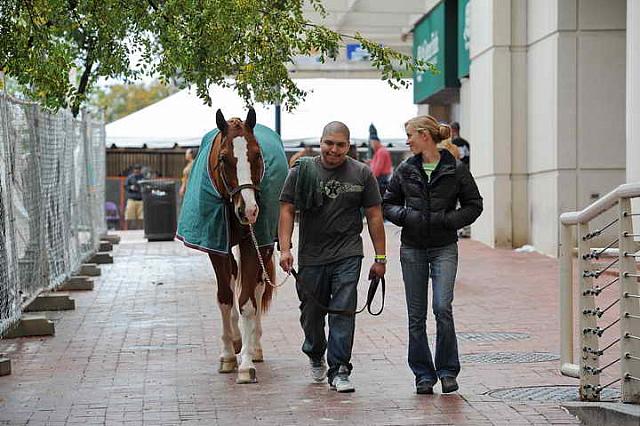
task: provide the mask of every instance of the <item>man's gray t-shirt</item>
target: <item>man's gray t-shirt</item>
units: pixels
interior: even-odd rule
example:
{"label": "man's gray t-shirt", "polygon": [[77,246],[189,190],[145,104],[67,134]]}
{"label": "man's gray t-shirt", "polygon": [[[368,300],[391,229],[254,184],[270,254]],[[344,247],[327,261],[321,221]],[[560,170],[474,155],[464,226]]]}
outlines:
{"label": "man's gray t-shirt", "polygon": [[[313,160],[318,172],[323,198],[323,207],[300,211],[298,261],[299,265],[321,265],[353,256],[363,256],[363,248],[361,234],[363,228],[362,213],[361,209],[378,205],[382,202],[377,182],[369,167],[348,157],[344,163],[336,168],[325,168],[322,164],[319,156]],[[295,167],[290,170],[280,197],[280,201],[295,204],[295,191],[299,168]]]}

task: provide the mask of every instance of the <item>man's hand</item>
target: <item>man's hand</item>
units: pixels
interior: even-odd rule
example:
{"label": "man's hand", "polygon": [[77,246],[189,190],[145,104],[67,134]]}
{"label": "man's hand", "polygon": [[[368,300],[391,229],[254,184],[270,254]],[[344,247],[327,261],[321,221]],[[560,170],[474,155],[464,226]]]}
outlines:
{"label": "man's hand", "polygon": [[285,272],[289,273],[291,270],[293,266],[294,259],[292,254],[290,250],[286,250],[281,252],[280,259],[280,266]]}
{"label": "man's hand", "polygon": [[369,277],[368,279],[371,280],[375,278],[383,278],[385,274],[386,270],[386,265],[381,263],[374,262],[370,268]]}

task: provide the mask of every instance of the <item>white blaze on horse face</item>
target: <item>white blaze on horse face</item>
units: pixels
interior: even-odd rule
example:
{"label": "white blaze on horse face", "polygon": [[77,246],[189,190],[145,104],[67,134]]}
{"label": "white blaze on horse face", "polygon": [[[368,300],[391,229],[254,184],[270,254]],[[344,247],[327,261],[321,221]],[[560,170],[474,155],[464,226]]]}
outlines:
{"label": "white blaze on horse face", "polygon": [[[244,137],[236,137],[233,141],[234,156],[237,158],[237,176],[239,185],[252,184],[251,173],[251,167],[248,156],[248,143]],[[246,218],[249,223],[253,224],[256,222],[258,215],[258,207],[255,196],[255,190],[247,188],[241,190],[240,193],[245,205],[244,212]]]}

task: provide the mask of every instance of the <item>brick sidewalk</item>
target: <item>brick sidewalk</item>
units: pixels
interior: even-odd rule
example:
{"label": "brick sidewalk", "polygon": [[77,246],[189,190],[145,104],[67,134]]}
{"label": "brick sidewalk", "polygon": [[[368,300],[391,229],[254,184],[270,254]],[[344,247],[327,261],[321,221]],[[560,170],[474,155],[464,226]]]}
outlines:
{"label": "brick sidewalk", "polygon": [[[577,384],[576,380],[560,376],[557,360],[533,363],[489,364],[463,360],[459,394],[441,395],[438,385],[433,396],[415,394],[412,376],[406,362],[406,316],[399,262],[392,254],[398,253],[398,228],[388,225],[389,262],[385,313],[380,317],[358,316],[353,359],[355,394],[337,394],[324,385],[311,384],[306,372],[307,362],[299,350],[302,340],[293,281],[286,284],[277,294],[264,323],[265,362],[257,365],[259,384],[235,385],[235,376],[216,373],[219,353],[220,316],[215,299],[213,273],[207,257],[176,242],[147,243],[139,231],[124,232],[121,244],[114,249],[115,264],[101,267],[103,272],[92,292],[75,293],[76,311],[49,314],[56,324],[56,337],[0,340],[0,350],[12,359],[13,375],[0,378],[0,424],[184,424],[274,424],[578,424],[577,420],[551,402],[503,401],[485,393],[502,388],[542,385]],[[493,250],[477,242],[465,240],[460,243],[460,269],[456,288],[455,313],[457,333],[511,332],[528,334],[528,339],[477,342],[469,338],[459,338],[460,353],[465,356],[487,352],[534,352],[559,353],[557,261],[538,254],[520,254],[507,250]],[[429,321],[430,334],[435,330],[431,313]],[[365,236],[365,245],[369,254],[372,249]],[[361,282],[361,300],[366,288]]]}

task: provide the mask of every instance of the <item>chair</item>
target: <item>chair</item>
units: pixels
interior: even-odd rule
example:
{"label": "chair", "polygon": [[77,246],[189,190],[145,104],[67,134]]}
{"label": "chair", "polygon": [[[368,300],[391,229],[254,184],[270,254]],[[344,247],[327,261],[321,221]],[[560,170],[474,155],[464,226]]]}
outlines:
{"label": "chair", "polygon": [[118,207],[115,202],[109,201],[105,201],[105,217],[108,229],[118,229],[120,220],[120,215]]}

